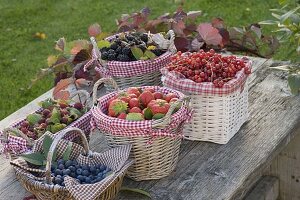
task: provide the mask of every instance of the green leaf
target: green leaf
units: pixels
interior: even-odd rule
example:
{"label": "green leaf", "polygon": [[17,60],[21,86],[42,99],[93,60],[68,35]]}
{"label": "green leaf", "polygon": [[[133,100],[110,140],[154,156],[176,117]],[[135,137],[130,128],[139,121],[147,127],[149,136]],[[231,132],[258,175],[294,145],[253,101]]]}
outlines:
{"label": "green leaf", "polygon": [[19,157],[21,157],[28,162],[32,164],[41,166],[45,165],[45,158],[43,154],[39,152],[34,152],[36,153],[24,154],[23,154]]}
{"label": "green leaf", "polygon": [[159,119],[163,118],[165,115],[165,114],[160,113],[156,113],[155,116],[154,114],[152,119],[156,120]]}
{"label": "green leaf", "polygon": [[50,131],[53,133],[55,133],[63,129],[68,125],[65,124],[57,123],[55,124],[50,126]]}
{"label": "green leaf", "polygon": [[38,103],[39,106],[45,109],[47,109],[55,104],[55,102],[50,98],[48,99],[47,99]]}
{"label": "green leaf", "polygon": [[74,120],[79,118],[82,114],[80,111],[75,108],[69,108],[68,111],[69,109],[70,117],[72,116]]}
{"label": "green leaf", "polygon": [[273,20],[267,20],[259,22],[259,24],[264,25],[274,25],[278,24],[278,22]]}
{"label": "green leaf", "polygon": [[291,93],[295,95],[298,95],[300,92],[300,74],[292,74],[288,76],[288,83],[291,90]]}
{"label": "green leaf", "polygon": [[36,124],[42,119],[42,115],[35,113],[31,114],[30,114],[26,117],[28,118],[26,118],[30,125],[32,125]]}
{"label": "green leaf", "polygon": [[134,56],[137,60],[140,60],[142,56],[143,58],[144,54],[142,50],[140,48],[136,47],[131,47],[131,51]]}
{"label": "green leaf", "polygon": [[67,147],[64,153],[63,154],[63,160],[67,161],[68,159],[69,161],[71,153],[72,147],[72,143],[69,142]]}
{"label": "green leaf", "polygon": [[44,139],[43,140],[43,152],[45,157],[47,157],[49,150],[53,141],[53,140],[49,135],[45,135]]}
{"label": "green leaf", "polygon": [[287,0],[278,0],[278,3],[281,5],[286,4]]}
{"label": "green leaf", "polygon": [[284,22],[290,17],[299,9],[300,9],[300,6],[296,7],[295,9],[291,10],[280,17],[281,22]]}
{"label": "green leaf", "polygon": [[146,108],[144,111],[144,115],[145,119],[150,120],[152,119],[153,115],[153,114],[150,108]]}
{"label": "green leaf", "polygon": [[100,49],[106,47],[110,47],[110,42],[106,40],[101,40],[97,42],[98,49],[99,47]]}
{"label": "green leaf", "polygon": [[154,53],[149,50],[146,50],[144,54],[146,56],[150,59],[153,59],[157,57]]}
{"label": "green leaf", "polygon": [[51,117],[50,117],[49,121],[53,123],[53,124],[60,123],[61,115],[59,110],[55,107],[56,108],[53,108]]}
{"label": "green leaf", "polygon": [[146,191],[141,189],[135,188],[121,187],[121,189],[119,190],[124,191],[134,192],[148,197],[151,199],[152,198],[150,194]]}
{"label": "green leaf", "polygon": [[96,36],[96,40],[98,41],[102,40],[111,35],[110,33],[102,32]]}

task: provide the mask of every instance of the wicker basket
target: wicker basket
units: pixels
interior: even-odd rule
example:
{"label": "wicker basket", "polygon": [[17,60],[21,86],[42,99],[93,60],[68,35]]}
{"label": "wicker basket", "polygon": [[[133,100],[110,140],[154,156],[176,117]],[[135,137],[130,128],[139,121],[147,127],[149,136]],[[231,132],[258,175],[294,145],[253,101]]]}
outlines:
{"label": "wicker basket", "polygon": [[[20,124],[26,119],[22,119],[12,124],[10,127],[6,128],[2,131],[0,131],[1,138],[0,139],[3,146],[3,148],[0,152],[7,154],[10,158],[12,160],[17,158],[19,154],[29,151],[33,146],[35,142],[36,141],[28,137],[19,130],[16,128],[20,126]],[[87,113],[86,113],[78,119],[70,124],[65,128],[74,127],[79,128],[85,132],[87,138],[89,139],[90,128],[90,124],[91,114],[89,110]],[[84,95],[85,100],[84,102],[86,103],[90,97],[89,93],[83,90],[78,90],[72,94],[70,98],[74,98],[78,96],[83,97]],[[74,135],[70,135],[68,139],[73,139]],[[35,112],[41,111],[41,109],[39,109]]]}
{"label": "wicker basket", "polygon": [[[180,91],[191,97],[191,106],[194,111],[192,121],[184,127],[184,133],[185,139],[191,140],[206,141],[221,144],[225,144],[236,134],[243,124],[248,118],[248,89],[247,76],[243,70],[237,73],[237,78],[230,81],[224,85],[224,88],[215,88],[212,83],[197,83],[179,76],[172,72],[169,72],[165,69],[161,69],[163,76],[162,78],[164,86]],[[248,61],[246,65],[251,68],[251,61]]]}
{"label": "wicker basket", "polygon": [[[181,93],[170,89],[156,86],[151,87],[152,89],[165,93],[173,92],[179,97],[180,101],[172,104],[168,112],[164,118],[157,120],[148,120],[136,122],[131,122],[126,120],[110,117],[105,114],[107,110],[107,101],[118,93],[116,92],[111,93],[99,98],[97,104],[94,98],[95,105],[91,110],[93,116],[91,121],[92,127],[97,127],[105,136],[109,146],[114,147],[126,144],[132,144],[132,148],[130,157],[134,159],[135,163],[130,167],[126,175],[137,181],[145,180],[158,179],[169,175],[174,169],[177,163],[182,137],[183,124],[191,118],[191,111],[188,107],[188,98]],[[94,91],[97,90],[97,86],[103,82],[107,84],[112,84],[117,89],[116,83],[111,79],[100,79],[94,86]],[[172,115],[171,114],[176,106],[183,101],[181,108],[177,112]],[[96,92],[92,93],[96,98]],[[145,89],[150,87],[141,87]]]}
{"label": "wicker basket", "polygon": [[[66,134],[70,134],[70,132],[80,134],[80,138],[82,139],[83,148],[73,142],[72,146],[71,159],[78,159],[80,156],[85,157],[83,160],[90,157],[93,159],[94,154],[89,149],[87,140],[84,133],[79,128],[69,128],[60,133],[55,136],[47,157],[47,162],[45,171],[41,172],[36,176],[37,173],[33,174],[26,170],[26,162],[20,159],[15,160],[11,162],[15,170],[17,178],[25,189],[35,195],[38,200],[67,200],[82,199],[82,196],[90,196],[84,199],[90,199],[92,195],[96,197],[91,199],[101,200],[105,200],[114,199],[120,190],[125,173],[127,169],[132,163],[132,161],[127,160],[130,149],[130,147],[126,147],[127,151],[127,158],[123,159],[127,162],[122,163],[119,171],[114,171],[113,174],[107,177],[100,182],[88,185],[91,187],[95,187],[97,188],[88,189],[86,184],[80,185],[76,185],[73,189],[83,193],[78,196],[68,190],[67,186],[54,185],[52,182],[51,171],[50,171],[53,153],[57,148],[58,155],[63,153],[69,142],[62,140]],[[106,163],[100,163],[110,166],[118,162],[109,160],[113,155],[109,153],[103,157],[106,157]],[[122,148],[112,152],[114,153],[122,151]],[[73,178],[67,177],[68,182]]]}
{"label": "wicker basket", "polygon": [[[109,77],[113,78],[121,89],[132,87],[139,87],[146,86],[161,85],[161,76],[160,69],[168,64],[172,55],[172,54],[176,52],[176,48],[174,44],[175,34],[171,29],[167,34],[170,38],[168,45],[168,51],[162,55],[152,60],[142,60],[129,62],[111,61],[106,62],[101,59],[101,55],[94,37],[91,38],[91,41],[94,47],[93,50],[93,60],[98,60],[97,65],[95,69],[104,77]],[[113,89],[108,85],[105,86],[110,93]],[[114,38],[114,36],[107,38],[108,41]]]}

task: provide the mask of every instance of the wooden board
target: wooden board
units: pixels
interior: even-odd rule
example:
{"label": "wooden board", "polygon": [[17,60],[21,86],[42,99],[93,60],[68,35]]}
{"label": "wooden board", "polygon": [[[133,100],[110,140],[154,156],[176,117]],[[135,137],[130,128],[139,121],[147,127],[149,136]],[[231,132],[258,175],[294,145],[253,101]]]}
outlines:
{"label": "wooden board", "polygon": [[[298,123],[300,119],[300,97],[291,97],[287,87],[286,81],[282,79],[281,75],[268,69],[272,62],[271,60],[267,61],[263,59],[253,58],[254,64],[254,72],[250,79],[249,106],[250,114],[250,119],[232,139],[227,145],[219,145],[205,142],[187,141],[183,141],[179,158],[178,164],[174,172],[167,177],[160,180],[136,182],[126,179],[124,183],[125,186],[145,189],[151,193],[153,199],[187,199],[191,200],[210,199],[242,199],[270,163],[273,158],[282,150],[293,137],[296,129],[300,127]],[[7,160],[0,158],[0,199],[21,199],[27,194],[16,181]],[[100,133],[92,136],[91,149],[103,150],[103,142]],[[17,116],[24,115],[22,112],[7,120],[0,121],[0,129],[5,127]],[[144,197],[131,194],[120,195],[119,199],[143,199]]]}

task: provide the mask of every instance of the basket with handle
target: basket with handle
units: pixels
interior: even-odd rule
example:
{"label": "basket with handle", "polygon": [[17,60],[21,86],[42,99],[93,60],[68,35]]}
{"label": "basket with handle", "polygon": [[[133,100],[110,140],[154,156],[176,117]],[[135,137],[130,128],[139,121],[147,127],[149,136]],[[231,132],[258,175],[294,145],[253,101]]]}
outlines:
{"label": "basket with handle", "polygon": [[[35,142],[35,140],[27,136],[17,128],[27,119],[21,119],[23,120],[19,120],[3,130],[4,131],[0,131],[1,138],[0,139],[3,146],[1,152],[6,154],[6,155],[10,156],[10,159],[15,159],[19,156],[18,155],[25,152],[30,151],[33,146]],[[88,138],[89,138],[90,128],[90,121],[91,115],[90,111],[88,111],[75,121],[68,125],[66,128],[73,127],[79,128],[80,129],[84,131],[87,137]],[[79,90],[74,92],[73,92],[70,97],[72,99],[79,97],[78,98],[84,99],[83,104],[86,105],[88,100],[89,100],[90,96],[88,92],[83,90]],[[76,134],[74,135],[70,134],[68,139],[72,139]],[[42,110],[41,108],[37,110],[34,113],[41,111]]]}
{"label": "basket with handle", "polygon": [[[164,67],[161,71],[163,75],[162,77],[163,85],[170,88],[183,92],[185,94],[190,96],[191,100],[191,106],[194,111],[193,118],[190,123],[184,127],[184,133],[185,139],[191,140],[206,141],[221,144],[226,144],[238,131],[243,124],[248,118],[248,84],[247,79],[248,75],[244,73],[244,69],[236,73],[236,78],[224,84],[223,88],[215,88],[212,82],[198,83],[185,78],[175,72],[170,72]],[[246,66],[250,68],[252,63],[249,59],[246,62]]]}
{"label": "basket with handle", "polygon": [[[92,200],[92,199],[99,200],[106,200],[115,198],[122,184],[123,178],[128,167],[132,164],[132,160],[128,160],[128,158],[131,146],[129,145],[116,148],[100,153],[91,152],[89,149],[88,142],[83,132],[77,128],[68,128],[54,136],[50,134],[53,140],[48,153],[45,170],[35,170],[40,173],[32,173],[32,171],[26,162],[20,158],[12,161],[11,162],[16,174],[17,178],[25,189],[32,193],[40,200],[77,200],[81,199]],[[65,186],[56,185],[52,183],[51,169],[53,154],[56,150],[58,159],[61,157],[69,144],[72,144],[70,159],[76,159],[77,163],[90,165],[101,164],[106,166],[113,170],[111,174],[99,182],[92,184],[79,184],[74,178],[67,176],[64,178]],[[74,133],[78,134],[82,141],[82,146],[63,139],[70,133]],[[42,141],[40,138],[39,141],[35,145],[33,152],[37,152],[41,151]]]}
{"label": "basket with handle", "polygon": [[[173,30],[169,30],[167,34],[170,38],[164,46],[168,50],[163,54],[155,59],[145,60],[141,60],[128,62],[114,61],[108,61],[108,62],[101,60],[101,54],[96,43],[95,38],[91,37],[91,41],[93,45],[93,49],[92,60],[87,63],[85,67],[88,67],[92,64],[96,64],[96,71],[100,73],[102,77],[109,77],[113,78],[121,89],[135,86],[136,87],[157,85],[161,85],[161,76],[160,69],[168,64],[172,55],[172,54],[176,52],[176,48],[174,44],[175,36]],[[114,89],[107,85],[107,90],[111,91]],[[106,39],[111,40],[116,36],[112,36]],[[152,34],[149,35],[152,36]]]}
{"label": "basket with handle", "polygon": [[[192,112],[188,105],[189,98],[184,95],[180,92],[167,88],[156,86],[150,86],[140,87],[143,89],[148,88],[152,88],[156,91],[166,94],[172,92],[180,99],[171,105],[167,113],[163,118],[156,120],[132,121],[110,117],[106,114],[108,105],[108,100],[115,96],[119,91],[116,83],[111,79],[105,78],[99,80],[94,86],[94,106],[91,110],[93,116],[91,120],[92,126],[99,129],[104,134],[109,146],[114,147],[126,144],[132,144],[132,148],[130,156],[136,162],[128,169],[127,176],[138,181],[145,180],[158,179],[169,175],[174,169],[177,163],[183,132],[182,134],[183,124],[191,118]],[[97,86],[103,82],[113,85],[115,87],[116,91],[106,95],[96,100],[96,96]],[[173,115],[172,113],[179,104],[182,106]]]}

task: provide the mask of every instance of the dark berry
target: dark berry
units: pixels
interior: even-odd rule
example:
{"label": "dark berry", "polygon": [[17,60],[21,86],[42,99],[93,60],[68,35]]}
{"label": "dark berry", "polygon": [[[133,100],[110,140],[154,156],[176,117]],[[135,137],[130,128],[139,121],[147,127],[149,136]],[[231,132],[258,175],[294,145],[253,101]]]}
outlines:
{"label": "dark berry", "polygon": [[52,112],[48,109],[44,109],[42,113],[44,117],[46,117]]}
{"label": "dark berry", "polygon": [[89,177],[85,177],[85,182],[89,184],[91,183],[91,179]]}
{"label": "dark berry", "polygon": [[58,167],[61,171],[62,170],[65,168],[64,165],[65,164],[59,164]]}
{"label": "dark berry", "polygon": [[54,183],[60,185],[63,181],[61,178],[55,177],[54,179]]}
{"label": "dark berry", "polygon": [[89,170],[89,166],[85,164],[85,165],[82,166],[82,169],[85,170]]}
{"label": "dark berry", "polygon": [[102,165],[99,167],[100,171],[104,171],[106,168],[106,166]]}
{"label": "dark berry", "polygon": [[116,59],[116,54],[114,53],[110,54],[108,54],[108,59],[106,60],[111,61],[112,61]]}
{"label": "dark berry", "polygon": [[108,58],[108,52],[102,52],[101,55],[101,59],[103,60],[107,60]]}
{"label": "dark berry", "polygon": [[74,178],[76,177],[76,173],[75,172],[71,172],[70,176]]}
{"label": "dark berry", "polygon": [[56,169],[55,172],[56,177],[58,175],[62,175],[62,171],[60,169]]}
{"label": "dark berry", "polygon": [[126,62],[130,61],[130,59],[127,55],[119,54],[117,58],[117,60],[122,62]]}
{"label": "dark berry", "polygon": [[122,47],[120,45],[115,51],[115,53],[119,54],[122,53]]}
{"label": "dark berry", "polygon": [[90,172],[93,173],[95,173],[96,172],[96,168],[93,166],[90,167]]}
{"label": "dark berry", "polygon": [[130,47],[124,47],[122,50],[122,54],[127,55],[128,55],[132,52],[131,51]]}
{"label": "dark berry", "polygon": [[78,165],[78,162],[75,160],[73,160],[73,164],[74,166]]}
{"label": "dark berry", "polygon": [[103,180],[102,175],[101,177],[97,177],[96,180],[96,182],[101,182],[99,181]]}
{"label": "dark berry", "polygon": [[163,54],[163,51],[160,49],[155,49],[151,51],[157,56],[159,56]]}
{"label": "dark berry", "polygon": [[79,167],[76,171],[77,175],[81,175],[82,173],[82,169],[80,168]]}
{"label": "dark berry", "polygon": [[142,38],[140,39],[146,43],[148,42],[148,35],[146,34],[142,34],[140,38]]}
{"label": "dark berry", "polygon": [[70,169],[71,172],[75,172],[76,170],[77,169],[73,166],[69,166],[68,169]]}
{"label": "dark berry", "polygon": [[71,174],[71,170],[69,169],[64,169],[63,171],[63,175],[70,175]]}
{"label": "dark berry", "polygon": [[129,41],[132,41],[136,39],[131,35],[126,35],[126,39]]}
{"label": "dark berry", "polygon": [[114,43],[112,43],[110,47],[111,49],[116,50],[118,47],[118,43],[117,45],[114,41]]}
{"label": "dark berry", "polygon": [[85,169],[84,171],[83,169],[82,175],[85,176],[89,176],[90,175],[89,171]]}
{"label": "dark berry", "polygon": [[57,162],[58,165],[63,164],[64,166],[65,162],[63,159],[59,159]]}
{"label": "dark berry", "polygon": [[101,54],[102,53],[108,51],[108,48],[106,47],[104,47],[100,49]]}
{"label": "dark berry", "polygon": [[85,177],[81,175],[78,175],[77,178],[78,179],[81,181],[85,181]]}
{"label": "dark berry", "polygon": [[65,187],[65,183],[63,182],[62,181],[61,186]]}
{"label": "dark berry", "polygon": [[83,107],[82,103],[78,102],[76,103],[75,103],[73,107],[77,109],[77,110],[81,110]]}
{"label": "dark berry", "polygon": [[56,169],[57,168],[53,165],[51,165],[51,170],[53,173]]}

